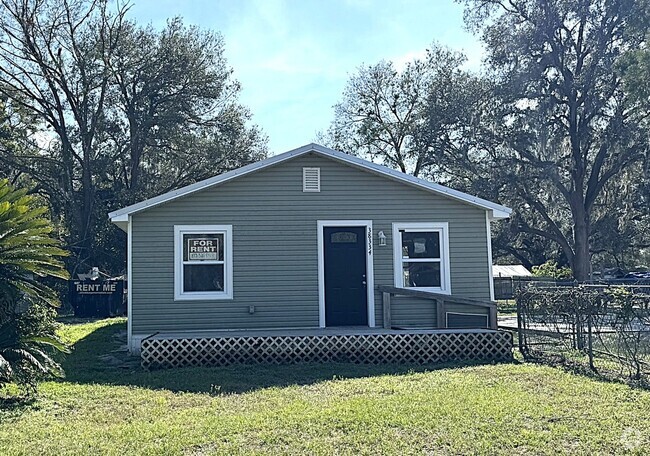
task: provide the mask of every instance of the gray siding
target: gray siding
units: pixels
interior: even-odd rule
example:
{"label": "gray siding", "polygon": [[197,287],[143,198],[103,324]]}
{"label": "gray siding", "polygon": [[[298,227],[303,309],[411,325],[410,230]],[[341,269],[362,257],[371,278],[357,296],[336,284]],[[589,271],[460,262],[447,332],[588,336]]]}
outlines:
{"label": "gray siding", "polygon": [[[133,215],[132,222],[132,334],[149,334],[153,332],[220,329],[308,327],[318,327],[317,220],[372,220],[375,239],[374,258],[375,285],[393,285],[392,222],[449,222],[451,281],[453,295],[489,300],[489,285],[485,210],[446,198],[319,156],[309,154]],[[193,224],[233,225],[233,265],[234,299],[209,301],[173,301],[174,226]],[[393,307],[396,324],[425,326],[435,323],[435,307],[430,301],[396,298]],[[321,193],[302,193],[302,167],[321,167]],[[376,324],[381,325],[381,295],[375,293]],[[387,246],[379,247],[375,235],[381,229],[387,236]],[[256,313],[248,314],[249,305],[255,305]]]}
{"label": "gray siding", "polygon": [[[391,325],[398,327],[405,327],[412,326],[437,328],[437,312],[436,301],[428,299],[400,296],[393,296],[391,299]],[[381,295],[376,300],[377,308],[381,308]],[[382,321],[383,313],[379,316]]]}

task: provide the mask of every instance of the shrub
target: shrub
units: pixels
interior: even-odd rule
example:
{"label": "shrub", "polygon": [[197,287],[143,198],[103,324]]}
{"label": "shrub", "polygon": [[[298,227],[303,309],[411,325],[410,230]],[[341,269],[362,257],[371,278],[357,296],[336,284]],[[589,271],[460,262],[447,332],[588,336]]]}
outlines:
{"label": "shrub", "polygon": [[10,382],[15,382],[29,393],[34,393],[38,379],[51,375],[60,376],[63,372],[51,356],[54,351],[65,351],[66,347],[56,338],[53,307],[59,306],[57,293],[41,281],[45,277],[69,278],[60,258],[68,254],[61,249],[59,241],[51,237],[52,225],[46,216],[47,208],[40,204],[36,198],[27,194],[26,190],[16,190],[5,180],[0,180],[0,386]]}
{"label": "shrub", "polygon": [[548,261],[538,266],[533,266],[532,271],[532,276],[551,278],[557,280],[573,280],[573,274],[571,269],[567,267],[559,267],[556,261],[552,260],[548,260]]}

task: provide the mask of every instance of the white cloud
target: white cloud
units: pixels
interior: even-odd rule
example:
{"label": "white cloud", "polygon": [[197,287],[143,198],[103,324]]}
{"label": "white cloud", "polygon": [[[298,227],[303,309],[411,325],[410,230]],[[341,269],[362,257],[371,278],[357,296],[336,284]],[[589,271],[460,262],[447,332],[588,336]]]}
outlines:
{"label": "white cloud", "polygon": [[417,59],[418,60],[425,60],[427,52],[424,46],[421,50],[413,51],[409,51],[405,53],[394,58],[390,59],[393,63],[395,68],[399,71],[404,70],[408,63],[412,62]]}
{"label": "white cloud", "polygon": [[467,58],[467,60],[464,65],[467,70],[478,71],[481,67],[485,54],[482,46],[478,43],[458,50],[463,52]]}
{"label": "white cloud", "polygon": [[234,1],[194,0],[190,3],[171,0],[136,0],[137,20],[158,23],[162,18],[177,15],[185,16],[186,22],[221,31],[225,40],[228,63],[234,70],[234,75],[242,84],[241,102],[249,107],[254,115],[254,120],[270,136],[270,150],[279,152],[312,140],[316,131],[326,129],[331,119],[333,106],[339,99],[349,77],[361,64],[372,64],[384,59],[393,61],[400,71],[409,61],[424,57],[433,39],[456,50],[464,50],[468,57],[467,68],[479,69],[482,53],[472,36],[462,30],[462,7],[451,0],[410,0],[406,2],[367,0],[258,0]]}

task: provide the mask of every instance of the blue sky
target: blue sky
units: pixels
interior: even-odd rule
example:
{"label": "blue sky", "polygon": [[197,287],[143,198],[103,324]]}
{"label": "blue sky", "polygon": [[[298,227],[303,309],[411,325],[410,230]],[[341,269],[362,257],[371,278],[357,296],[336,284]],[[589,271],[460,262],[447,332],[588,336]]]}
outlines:
{"label": "blue sky", "polygon": [[129,16],[143,24],[149,23],[161,28],[169,17],[182,16],[187,23],[219,31],[224,37],[228,62],[242,86],[240,101],[253,112],[253,122],[259,125],[269,137],[270,155],[283,152],[313,141],[317,131],[326,129],[333,117],[333,105],[338,102],[349,78],[362,64],[373,64],[383,59],[393,61],[398,67],[418,56],[422,56],[431,42],[435,41],[465,53],[470,67],[478,67],[481,59],[481,48],[477,39],[463,29],[462,6],[450,0],[404,0],[400,1],[340,0],[135,0]]}

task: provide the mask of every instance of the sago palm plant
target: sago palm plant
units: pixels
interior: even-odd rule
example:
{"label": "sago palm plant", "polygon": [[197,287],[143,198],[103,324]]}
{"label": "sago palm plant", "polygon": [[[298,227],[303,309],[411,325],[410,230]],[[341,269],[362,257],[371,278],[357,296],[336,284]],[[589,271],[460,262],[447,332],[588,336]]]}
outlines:
{"label": "sago palm plant", "polygon": [[5,180],[0,180],[0,385],[13,381],[22,386],[34,387],[36,379],[49,375],[62,375],[61,369],[51,357],[52,350],[65,350],[65,346],[56,337],[48,308],[59,304],[56,292],[41,281],[46,276],[67,279],[68,275],[60,258],[68,254],[60,246],[60,242],[50,236],[52,225],[46,215],[47,209],[24,190],[16,190]]}
{"label": "sago palm plant", "polygon": [[30,309],[24,313],[0,325],[0,385],[6,383],[13,382],[22,387],[30,394],[35,393],[37,380],[44,377],[63,377],[64,373],[60,366],[51,356],[53,351],[68,352],[67,348],[52,331],[30,328],[30,323],[35,319],[33,313],[34,309]]}

